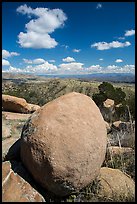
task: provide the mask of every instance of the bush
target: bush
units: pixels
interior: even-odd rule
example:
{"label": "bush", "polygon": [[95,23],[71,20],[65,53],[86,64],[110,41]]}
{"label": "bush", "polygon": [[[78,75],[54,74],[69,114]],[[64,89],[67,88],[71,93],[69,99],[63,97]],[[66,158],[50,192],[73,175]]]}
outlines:
{"label": "bush", "polygon": [[121,88],[114,88],[112,84],[107,82],[104,82],[98,86],[99,92],[99,93],[92,94],[94,95],[92,97],[93,99],[97,105],[101,106],[104,101],[108,98],[114,100],[115,102],[115,104],[124,103],[125,101],[126,94],[123,92]]}
{"label": "bush", "polygon": [[[112,84],[107,82],[104,82],[98,86],[99,93],[94,93],[92,96],[92,98],[96,104],[100,109],[101,113],[102,113],[105,120],[109,122],[111,121],[112,122],[118,120],[129,121],[129,112],[130,110],[130,112],[132,116],[132,120],[136,119],[135,118],[135,95],[131,95],[127,100],[126,97],[126,93],[121,90],[123,89],[119,88],[114,88]],[[115,110],[112,114],[112,111],[111,114],[107,112],[110,112],[105,109],[104,111],[103,103],[107,98],[114,100],[115,104],[115,105],[120,104],[122,104],[118,107],[115,106]],[[129,106],[129,111],[128,109],[127,106],[127,105]],[[104,116],[108,115],[107,118]],[[109,114],[110,115],[112,116],[110,118]]]}
{"label": "bush", "polygon": [[115,120],[121,120],[127,122],[125,121],[129,121],[129,114],[127,106],[124,104],[123,104],[120,106],[115,108],[115,111],[114,116]]}
{"label": "bush", "polygon": [[99,94],[101,93],[96,93],[92,95],[92,98],[96,104],[96,105],[100,107],[100,105],[101,107],[103,103],[107,98],[107,96],[103,93]]}
{"label": "bush", "polygon": [[115,104],[124,103],[126,95],[125,92],[123,92],[121,88],[116,88],[114,91],[114,96],[113,100],[115,101]]}

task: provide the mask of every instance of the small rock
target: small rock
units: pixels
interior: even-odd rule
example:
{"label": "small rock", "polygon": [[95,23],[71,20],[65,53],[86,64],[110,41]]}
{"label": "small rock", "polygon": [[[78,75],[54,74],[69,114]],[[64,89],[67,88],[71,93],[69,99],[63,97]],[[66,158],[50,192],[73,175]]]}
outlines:
{"label": "small rock", "polygon": [[107,100],[103,102],[104,107],[109,108],[113,107],[114,105],[114,100],[110,99],[107,99]]}
{"label": "small rock", "polygon": [[38,105],[28,103],[29,109],[30,107],[30,112],[32,113],[39,109],[41,107]]}

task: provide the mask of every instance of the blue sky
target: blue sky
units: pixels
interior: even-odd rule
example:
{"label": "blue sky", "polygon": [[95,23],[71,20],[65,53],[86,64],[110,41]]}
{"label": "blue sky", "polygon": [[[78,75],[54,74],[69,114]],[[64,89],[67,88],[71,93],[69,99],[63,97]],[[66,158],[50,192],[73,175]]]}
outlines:
{"label": "blue sky", "polygon": [[74,2],[2,2],[2,71],[25,73],[48,74],[71,74],[104,73],[135,73],[135,2]]}

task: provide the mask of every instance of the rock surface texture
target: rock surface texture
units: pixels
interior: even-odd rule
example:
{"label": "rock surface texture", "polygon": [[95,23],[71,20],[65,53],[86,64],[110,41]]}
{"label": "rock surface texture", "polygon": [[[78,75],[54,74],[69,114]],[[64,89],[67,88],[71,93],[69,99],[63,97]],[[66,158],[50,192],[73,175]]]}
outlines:
{"label": "rock surface texture", "polygon": [[104,120],[98,108],[91,98],[83,94],[72,92],[56,99],[43,106],[32,114],[32,115],[26,123],[23,128],[21,136],[21,158],[23,163],[34,178],[40,185],[57,195],[62,196],[68,195],[74,191],[77,191],[84,187],[94,180],[99,173],[100,169],[105,157],[107,140],[107,133]]}

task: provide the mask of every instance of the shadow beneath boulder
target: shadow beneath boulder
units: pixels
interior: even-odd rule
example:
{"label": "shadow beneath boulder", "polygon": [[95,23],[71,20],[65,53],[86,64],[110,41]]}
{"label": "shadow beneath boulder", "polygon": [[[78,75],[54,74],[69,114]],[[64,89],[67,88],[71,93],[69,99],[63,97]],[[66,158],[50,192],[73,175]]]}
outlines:
{"label": "shadow beneath boulder", "polygon": [[20,151],[21,139],[18,139],[9,149],[7,154],[5,156],[4,161],[13,160],[21,161],[20,160]]}

